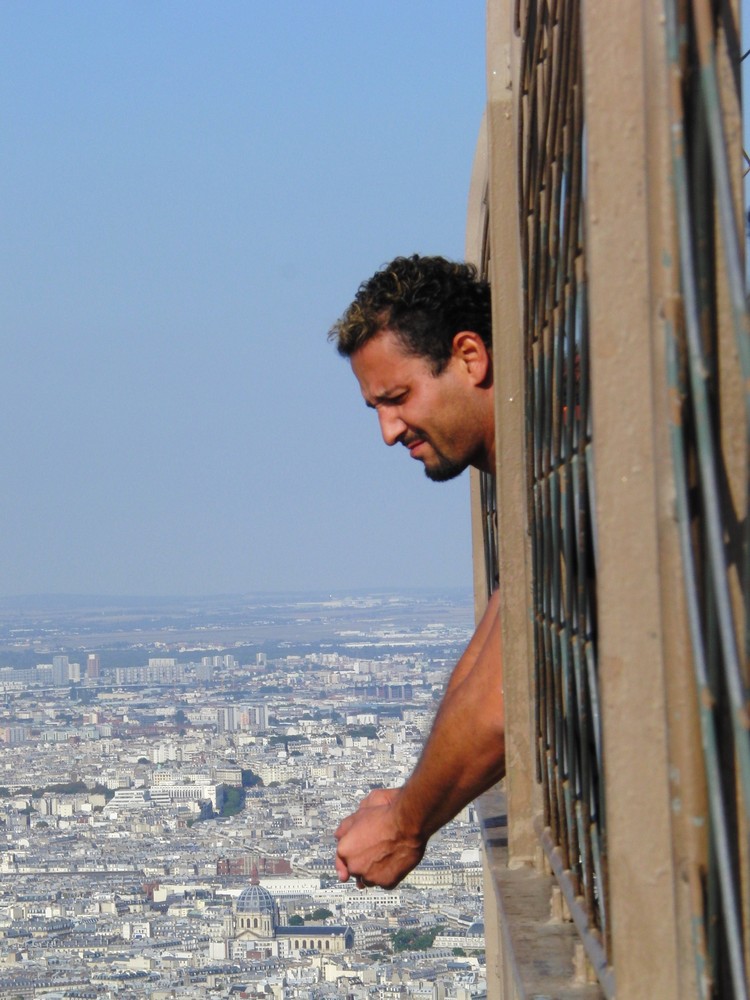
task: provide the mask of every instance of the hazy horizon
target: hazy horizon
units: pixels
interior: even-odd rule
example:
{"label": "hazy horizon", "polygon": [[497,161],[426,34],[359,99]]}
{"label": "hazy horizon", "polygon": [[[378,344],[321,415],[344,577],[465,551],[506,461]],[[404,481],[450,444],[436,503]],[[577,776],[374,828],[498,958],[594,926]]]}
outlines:
{"label": "hazy horizon", "polygon": [[473,594],[471,583],[462,584],[398,586],[392,585],[328,588],[253,590],[235,592],[150,594],[146,593],[91,593],[57,592],[17,594],[0,594],[0,602],[44,601],[95,601],[99,602],[134,601],[150,601],[161,602],[190,600],[199,601],[241,600],[281,597],[289,599],[295,597],[302,599],[309,597],[322,598],[326,595],[338,599],[346,595],[374,597],[380,595],[443,595],[452,593]]}

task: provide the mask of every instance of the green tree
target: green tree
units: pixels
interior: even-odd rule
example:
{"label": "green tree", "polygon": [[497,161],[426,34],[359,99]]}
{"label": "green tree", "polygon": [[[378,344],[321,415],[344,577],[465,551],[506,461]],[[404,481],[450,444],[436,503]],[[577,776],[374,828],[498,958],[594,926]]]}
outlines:
{"label": "green tree", "polygon": [[426,950],[432,947],[435,937],[443,931],[443,926],[439,925],[429,929],[416,928],[412,929],[402,929],[396,932],[392,935],[393,949],[397,952],[409,950]]}
{"label": "green tree", "polygon": [[97,781],[89,790],[91,794],[103,795],[108,803],[114,796],[115,792],[111,789]]}
{"label": "green tree", "polygon": [[333,916],[332,911],[322,907],[314,910],[310,915],[310,919],[315,920],[323,920]]}
{"label": "green tree", "polygon": [[304,918],[297,914],[295,914],[290,917],[288,922],[290,926],[299,926],[304,925]]}
{"label": "green tree", "polygon": [[358,726],[350,726],[347,730],[349,735],[355,738],[366,738],[370,740],[373,740],[377,739],[377,728],[371,724]]}
{"label": "green tree", "polygon": [[259,775],[258,775],[248,768],[242,768],[242,784],[243,788],[250,788],[258,786],[263,788],[263,782]]}
{"label": "green tree", "polygon": [[225,788],[225,796],[220,815],[223,817],[229,817],[240,813],[244,807],[245,801],[244,789],[232,787]]}
{"label": "green tree", "polygon": [[55,794],[80,794],[88,791],[88,787],[82,780],[63,783],[55,783],[45,786],[44,791]]}

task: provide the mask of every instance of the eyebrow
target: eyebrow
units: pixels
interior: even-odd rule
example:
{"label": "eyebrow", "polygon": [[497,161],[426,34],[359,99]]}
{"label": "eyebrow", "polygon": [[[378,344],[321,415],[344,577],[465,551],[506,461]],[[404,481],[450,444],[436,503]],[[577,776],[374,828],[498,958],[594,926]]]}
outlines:
{"label": "eyebrow", "polygon": [[403,388],[393,389],[374,397],[374,402],[365,399],[365,404],[368,408],[375,409],[378,404],[386,404],[393,401],[401,396],[409,390],[405,387]]}

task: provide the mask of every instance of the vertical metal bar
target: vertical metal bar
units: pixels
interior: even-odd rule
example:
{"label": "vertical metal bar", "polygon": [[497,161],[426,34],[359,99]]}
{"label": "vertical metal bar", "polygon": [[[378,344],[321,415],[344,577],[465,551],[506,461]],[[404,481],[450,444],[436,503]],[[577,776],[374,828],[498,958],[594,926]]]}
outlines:
{"label": "vertical metal bar", "polygon": [[[589,927],[602,929],[607,942],[606,895],[606,841],[601,789],[602,758],[595,652],[596,615],[594,541],[589,471],[592,422],[588,402],[588,363],[583,226],[584,145],[579,0],[535,0],[515,8],[522,39],[519,109],[519,211],[524,295],[523,322],[527,371],[527,464],[532,544],[538,768],[549,835],[579,892],[583,894]],[[590,937],[587,944],[611,992],[612,979]]]}
{"label": "vertical metal bar", "polygon": [[[743,827],[746,849],[750,825],[750,717],[747,690],[729,584],[729,560],[725,537],[731,516],[722,497],[724,474],[718,408],[718,368],[709,352],[716,339],[715,287],[704,278],[714,270],[713,246],[698,237],[717,223],[725,254],[726,272],[735,338],[744,382],[745,446],[750,442],[750,344],[735,212],[733,207],[722,108],[716,70],[713,7],[702,0],[678,5],[666,0],[666,19],[671,78],[672,160],[684,316],[672,325],[667,349],[671,387],[676,401],[672,438],[682,554],[710,815],[709,868],[701,920],[708,925],[697,937],[696,959],[699,981],[708,994],[711,975],[722,983],[717,988],[735,1000],[746,1000],[749,994],[745,956],[737,854],[739,827]],[[748,626],[747,534],[743,561],[745,631]],[[731,721],[731,739],[721,733],[721,712],[727,707]],[[738,764],[738,783],[727,782],[726,763],[732,773]],[[721,963],[725,953],[730,970],[726,984]],[[696,68],[699,74],[699,88],[690,84]],[[691,489],[693,467],[699,493]],[[712,965],[706,970],[706,941]]]}

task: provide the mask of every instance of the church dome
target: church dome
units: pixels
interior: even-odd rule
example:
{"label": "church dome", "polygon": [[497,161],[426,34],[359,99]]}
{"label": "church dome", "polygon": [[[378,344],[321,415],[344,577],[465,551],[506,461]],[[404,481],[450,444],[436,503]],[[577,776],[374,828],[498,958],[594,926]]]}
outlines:
{"label": "church dome", "polygon": [[257,884],[252,884],[239,895],[236,905],[236,913],[246,915],[269,915],[274,918],[276,917],[276,907],[273,896],[263,887]]}

